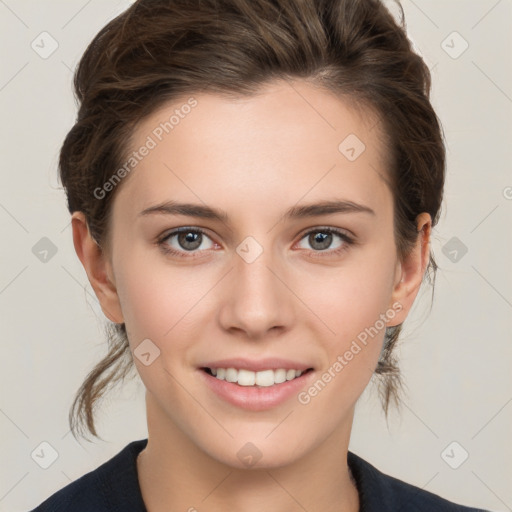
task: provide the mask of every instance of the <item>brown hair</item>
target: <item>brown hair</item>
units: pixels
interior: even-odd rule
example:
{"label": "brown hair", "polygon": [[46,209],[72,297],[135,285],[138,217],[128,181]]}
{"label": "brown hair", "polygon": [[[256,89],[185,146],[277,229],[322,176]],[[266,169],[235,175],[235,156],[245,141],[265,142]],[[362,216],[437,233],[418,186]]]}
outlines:
{"label": "brown hair", "polygon": [[[69,212],[83,211],[92,236],[102,250],[108,250],[109,218],[114,197],[121,184],[100,199],[94,194],[124,162],[135,127],[148,115],[178,97],[203,92],[214,92],[226,95],[252,95],[263,85],[275,79],[304,79],[376,112],[382,124],[388,147],[389,183],[393,192],[395,241],[399,258],[405,257],[417,239],[416,216],[422,212],[430,213],[433,226],[438,222],[442,198],[445,170],[445,151],[441,126],[429,100],[431,81],[429,69],[420,56],[415,53],[406,34],[403,9],[397,1],[401,16],[400,25],[380,0],[139,0],[111,21],[97,34],[82,56],[74,77],[75,93],[79,103],[78,115],[61,148],[59,165],[61,180],[67,194]],[[88,375],[76,395],[69,414],[69,422],[74,436],[85,427],[95,436],[94,411],[98,401],[110,387],[122,381],[134,366],[125,324],[107,324],[108,354]],[[382,352],[375,373],[381,377],[379,391],[386,418],[391,398],[399,406],[400,374],[393,351],[402,326],[387,328]],[[437,265],[431,252],[426,276],[434,286]]]}

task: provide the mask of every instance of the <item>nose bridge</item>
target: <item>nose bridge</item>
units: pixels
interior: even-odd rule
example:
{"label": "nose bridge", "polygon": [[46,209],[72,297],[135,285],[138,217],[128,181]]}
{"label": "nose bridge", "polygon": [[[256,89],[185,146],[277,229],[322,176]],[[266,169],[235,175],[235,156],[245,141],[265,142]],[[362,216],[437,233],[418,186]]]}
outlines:
{"label": "nose bridge", "polygon": [[229,295],[225,300],[220,312],[220,321],[225,329],[236,329],[245,331],[248,336],[253,337],[263,336],[269,330],[276,327],[286,327],[291,323],[292,309],[290,293],[283,283],[285,277],[281,275],[283,266],[278,263],[276,253],[270,248],[265,248],[253,237],[247,237],[239,245],[234,256],[234,267],[230,275]]}

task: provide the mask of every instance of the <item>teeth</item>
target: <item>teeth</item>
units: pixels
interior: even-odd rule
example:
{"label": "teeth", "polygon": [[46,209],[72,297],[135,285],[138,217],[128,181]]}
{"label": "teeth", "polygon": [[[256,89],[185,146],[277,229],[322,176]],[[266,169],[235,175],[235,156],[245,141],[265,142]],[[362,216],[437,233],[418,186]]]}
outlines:
{"label": "teeth", "polygon": [[[260,386],[265,386],[263,387],[271,386],[275,384],[275,374],[274,370],[264,370],[266,371],[254,372],[247,372],[252,373],[255,377],[255,383]],[[244,370],[240,370],[241,374]],[[240,379],[239,382],[240,384]]]}
{"label": "teeth", "polygon": [[226,369],[225,380],[228,382],[234,383],[237,382],[238,376],[238,372],[236,369],[232,368],[228,368]]}
{"label": "teeth", "polygon": [[286,377],[287,371],[283,369],[279,369],[274,372],[274,383],[279,384],[277,383],[282,383],[286,381]]}
{"label": "teeth", "polygon": [[299,370],[289,369],[290,370],[283,369],[273,370],[271,369],[255,372],[243,369],[238,370],[234,368],[212,368],[210,370],[215,377],[220,380],[226,380],[227,382],[236,383],[242,386],[253,386],[268,387],[288,381],[301,376],[303,372]]}
{"label": "teeth", "polygon": [[265,372],[260,372],[257,374],[251,371],[241,369],[238,372],[235,370],[233,371],[238,373],[237,379],[232,382],[238,382],[239,385],[246,386],[253,386],[256,384],[261,385],[261,382],[256,382],[258,376]]}

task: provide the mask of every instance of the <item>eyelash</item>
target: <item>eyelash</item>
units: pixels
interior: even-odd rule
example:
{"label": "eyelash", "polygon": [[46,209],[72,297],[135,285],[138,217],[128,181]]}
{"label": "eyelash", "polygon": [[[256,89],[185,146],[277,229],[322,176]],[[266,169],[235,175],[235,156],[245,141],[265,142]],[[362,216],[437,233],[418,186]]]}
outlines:
{"label": "eyelash", "polygon": [[[320,227],[318,228],[311,229],[304,233],[302,235],[299,241],[314,233],[336,234],[341,238],[344,243],[341,247],[333,250],[328,249],[321,251],[310,250],[313,257],[337,256],[349,249],[349,247],[356,244],[355,240],[344,232],[336,228],[328,227]],[[194,255],[203,251],[191,251],[187,253],[186,251],[178,251],[169,247],[166,242],[172,237],[184,232],[187,233],[199,233],[209,238],[209,235],[203,229],[196,227],[180,227],[164,235],[157,240],[157,244],[165,254],[173,256],[188,258],[192,258],[201,257]]]}

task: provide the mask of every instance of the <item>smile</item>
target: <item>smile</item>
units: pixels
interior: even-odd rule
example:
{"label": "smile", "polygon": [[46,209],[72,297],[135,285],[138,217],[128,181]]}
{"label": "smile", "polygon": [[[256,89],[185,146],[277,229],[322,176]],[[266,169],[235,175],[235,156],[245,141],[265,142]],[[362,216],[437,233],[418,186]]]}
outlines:
{"label": "smile", "polygon": [[244,369],[239,369],[231,368],[202,368],[205,372],[219,380],[224,380],[231,383],[238,384],[239,386],[268,387],[298,378],[303,374],[309,372],[311,368],[304,371],[292,369],[270,369],[259,371],[252,371]]}

